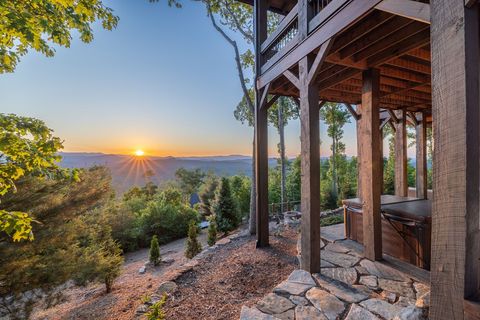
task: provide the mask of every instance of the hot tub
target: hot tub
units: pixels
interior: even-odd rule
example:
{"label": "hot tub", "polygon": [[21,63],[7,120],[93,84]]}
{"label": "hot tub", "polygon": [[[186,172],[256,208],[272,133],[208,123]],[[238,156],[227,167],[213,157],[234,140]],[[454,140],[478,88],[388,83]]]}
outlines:
{"label": "hot tub", "polygon": [[[422,268],[429,270],[430,266],[431,234],[431,200],[424,200],[413,198],[384,195],[381,199],[382,225],[382,247],[384,253]],[[363,244],[363,220],[362,203],[359,198],[344,200],[345,229],[346,237]]]}

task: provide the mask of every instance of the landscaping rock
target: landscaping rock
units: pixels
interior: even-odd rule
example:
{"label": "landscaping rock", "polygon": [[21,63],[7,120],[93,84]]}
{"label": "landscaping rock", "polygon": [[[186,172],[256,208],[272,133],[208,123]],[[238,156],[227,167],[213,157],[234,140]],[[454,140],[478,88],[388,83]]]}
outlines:
{"label": "landscaping rock", "polygon": [[361,266],[357,266],[355,267],[358,273],[358,274],[363,275],[370,275],[367,270],[367,269]]}
{"label": "landscaping rock", "polygon": [[359,283],[364,285],[370,288],[377,288],[378,286],[378,281],[376,276],[361,276],[359,282]]}
{"label": "landscaping rock", "polygon": [[380,278],[391,280],[402,281],[407,282],[412,281],[408,277],[399,271],[396,270],[381,263],[377,262],[373,262],[367,259],[361,261],[360,265],[366,269],[369,274],[374,275]]}
{"label": "landscaping rock", "polygon": [[379,318],[367,310],[355,304],[353,304],[345,319],[346,320],[380,320]]}
{"label": "landscaping rock", "polygon": [[419,308],[429,308],[430,304],[430,292],[426,292],[425,294],[416,300],[415,306]]}
{"label": "landscaping rock", "polygon": [[394,304],[401,307],[405,307],[414,306],[416,302],[415,300],[404,297],[400,297],[396,303]]}
{"label": "landscaping rock", "polygon": [[304,294],[307,290],[314,286],[315,285],[308,284],[304,284],[293,282],[286,280],[288,281],[284,281],[274,288],[274,293],[287,296],[292,295],[300,295]]}
{"label": "landscaping rock", "polygon": [[316,279],[320,286],[324,288],[339,298],[347,302],[352,303],[357,303],[364,300],[368,299],[369,296],[363,292],[352,287],[342,282],[325,277],[319,274],[314,274],[314,278]]}
{"label": "landscaping rock", "polygon": [[348,253],[350,250],[336,243],[328,243],[330,244],[326,245],[325,250],[326,250],[339,253]]}
{"label": "landscaping rock", "polygon": [[383,300],[377,299],[370,299],[360,303],[361,306],[374,313],[388,320],[392,320],[395,316],[399,314],[402,309],[401,307],[393,305]]}
{"label": "landscaping rock", "polygon": [[274,320],[279,319],[269,315],[261,312],[257,309],[255,308],[251,308],[244,306],[241,308],[240,320]]}
{"label": "landscaping rock", "polygon": [[159,287],[156,292],[160,295],[163,295],[164,293],[169,294],[173,292],[177,289],[177,285],[175,282],[171,281],[167,281],[162,283],[161,283]]}
{"label": "landscaping rock", "polygon": [[295,309],[295,319],[298,320],[314,320],[312,319],[319,320],[327,320],[323,313],[316,308],[312,306],[297,306]]}
{"label": "landscaping rock", "polygon": [[272,314],[280,314],[286,311],[295,307],[295,305],[288,299],[280,296],[273,293],[270,293],[257,303],[257,308],[261,311],[265,313]]}
{"label": "landscaping rock", "polygon": [[223,239],[217,241],[216,244],[218,246],[227,244],[231,242],[231,239],[227,238],[223,238]]}
{"label": "landscaping rock", "polygon": [[319,310],[321,310],[328,320],[335,320],[338,316],[344,312],[345,306],[343,302],[333,295],[316,287],[309,290],[306,294],[306,298]]}
{"label": "landscaping rock", "polygon": [[305,298],[301,296],[291,295],[289,298],[295,305],[300,306],[304,306],[308,305],[308,300]]}
{"label": "landscaping rock", "polygon": [[404,308],[402,310],[393,320],[423,320],[427,318],[424,315],[422,310],[413,306],[408,307]]}
{"label": "landscaping rock", "polygon": [[292,309],[280,314],[275,314],[275,317],[282,320],[294,320],[295,318],[295,313],[293,309]]}
{"label": "landscaping rock", "polygon": [[163,259],[162,259],[161,263],[167,264],[171,264],[171,263],[175,262],[175,259],[171,258],[165,258]]}
{"label": "landscaping rock", "polygon": [[288,278],[288,281],[302,284],[315,286],[316,284],[310,273],[306,271],[297,269],[292,272]]}
{"label": "landscaping rock", "polygon": [[359,257],[355,257],[347,254],[334,252],[326,250],[322,250],[321,253],[321,259],[323,259],[331,263],[345,268],[350,267],[352,267],[361,260]]}
{"label": "landscaping rock", "polygon": [[320,272],[322,275],[345,283],[348,284],[352,284],[356,283],[357,279],[357,273],[355,268],[326,268]]}
{"label": "landscaping rock", "polygon": [[385,300],[390,303],[394,304],[397,298],[397,295],[395,293],[383,290],[381,294],[382,299]]}
{"label": "landscaping rock", "polygon": [[426,293],[430,292],[430,287],[427,285],[422,283],[416,282],[413,285],[416,292],[416,299],[418,299],[426,294]]}
{"label": "landscaping rock", "polygon": [[414,291],[410,283],[408,282],[404,282],[382,279],[381,278],[377,281],[379,281],[379,287],[385,290],[396,293],[397,295],[405,297],[411,299],[415,299],[416,296]]}
{"label": "landscaping rock", "polygon": [[143,266],[139,268],[138,273],[141,274],[145,274],[146,272],[146,268],[147,267]]}

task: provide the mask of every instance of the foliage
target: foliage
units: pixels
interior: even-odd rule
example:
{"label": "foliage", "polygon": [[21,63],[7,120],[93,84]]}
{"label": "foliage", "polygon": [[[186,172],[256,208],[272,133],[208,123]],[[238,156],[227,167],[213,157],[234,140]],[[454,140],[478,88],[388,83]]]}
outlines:
{"label": "foliage", "polygon": [[212,204],[215,198],[215,193],[219,185],[219,181],[218,177],[211,173],[209,173],[206,177],[203,184],[200,189],[199,193],[199,197],[201,202],[201,210],[204,215],[209,216],[212,214]]}
{"label": "foliage", "polygon": [[72,31],[78,32],[80,40],[89,44],[93,39],[92,24],[96,21],[100,21],[103,28],[109,30],[114,29],[117,25],[119,18],[114,15],[111,9],[102,4],[102,0],[43,0],[39,1],[0,1],[0,34],[2,38],[0,45],[0,73],[13,72],[21,58],[31,49],[41,53],[48,57],[54,56],[55,52],[54,46],[71,47]]}
{"label": "foliage", "polygon": [[202,248],[202,247],[200,243],[197,238],[198,228],[197,224],[195,220],[191,220],[189,225],[187,242],[186,243],[185,256],[189,259],[191,259],[199,253],[201,252]]}
{"label": "foliage", "polygon": [[[61,141],[58,137],[54,137],[52,130],[47,127],[43,121],[31,118],[23,117],[12,114],[0,114],[0,197],[5,196],[7,192],[17,190],[15,182],[19,179],[28,174],[40,177],[72,179],[78,180],[78,173],[76,170],[72,171],[61,170],[56,164],[61,158],[57,153],[63,146]],[[21,211],[9,211],[1,208],[0,213],[0,232],[4,232],[11,236],[15,242],[25,239],[33,240],[32,225],[31,227],[32,220],[29,215]]]}
{"label": "foliage", "polygon": [[150,262],[153,263],[154,266],[157,266],[161,260],[160,249],[157,236],[155,234],[152,238],[150,245],[149,258]]}
{"label": "foliage", "polygon": [[216,216],[217,226],[219,231],[224,232],[228,232],[236,228],[239,224],[239,220],[238,209],[233,197],[232,194],[229,181],[226,177],[221,178],[221,183],[217,192],[215,201],[213,205],[213,211]]}
{"label": "foliage", "polygon": [[322,228],[323,227],[338,224],[342,223],[344,222],[344,218],[343,215],[333,215],[322,218],[321,218],[320,222]]}
{"label": "foliage", "polygon": [[147,319],[150,320],[165,320],[166,318],[165,312],[163,311],[163,307],[165,304],[167,299],[167,295],[165,292],[162,297],[159,301],[155,303],[150,306],[148,311],[146,314]]}
{"label": "foliage", "polygon": [[205,173],[199,168],[191,170],[188,170],[184,168],[180,168],[175,172],[175,176],[179,183],[180,189],[185,195],[189,197],[193,194],[196,193],[203,182],[203,180],[205,177]]}
{"label": "foliage", "polygon": [[217,232],[216,219],[215,215],[211,215],[209,219],[208,235],[207,242],[209,246],[213,246],[216,242],[217,238]]}
{"label": "foliage", "polygon": [[393,129],[389,126],[385,126],[383,130],[384,130],[384,136],[388,138],[389,154],[388,158],[384,164],[384,190],[383,190],[385,194],[395,194],[395,163],[394,134]]}
{"label": "foliage", "polygon": [[250,207],[251,189],[251,179],[243,175],[236,175],[229,178],[233,197],[237,205],[240,214],[243,217],[248,215]]}
{"label": "foliage", "polygon": [[288,201],[293,202],[300,201],[301,197],[301,160],[300,155],[294,159],[290,165],[288,173],[286,179],[286,187],[287,197]]}
{"label": "foliage", "polygon": [[[111,200],[113,192],[110,186],[110,176],[108,170],[101,166],[79,171],[80,182],[68,180],[54,180],[28,175],[17,181],[18,192],[6,194],[2,204],[7,211],[27,211],[35,213],[33,218],[40,223],[32,225],[36,237],[35,241],[15,243],[6,235],[0,235],[0,270],[0,297],[13,296],[15,301],[22,301],[21,294],[27,291],[37,289],[48,295],[52,294],[54,289],[71,279],[76,279],[80,284],[96,280],[112,282],[122,260],[118,250],[118,245],[111,239],[111,231],[100,210]],[[31,295],[28,299],[36,300],[36,296]],[[22,318],[29,318],[24,312]]]}

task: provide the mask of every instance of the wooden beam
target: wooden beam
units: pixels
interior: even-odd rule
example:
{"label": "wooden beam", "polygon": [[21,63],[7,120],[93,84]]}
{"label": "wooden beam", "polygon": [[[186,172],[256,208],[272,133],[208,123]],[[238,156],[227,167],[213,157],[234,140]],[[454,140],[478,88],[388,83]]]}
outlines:
{"label": "wooden beam", "polygon": [[432,55],[433,123],[435,145],[433,161],[433,187],[434,191],[432,217],[431,301],[429,319],[469,319],[465,307],[464,300],[472,299],[480,293],[480,269],[479,168],[480,103],[479,90],[480,85],[479,46],[479,3],[474,4],[471,8],[466,8],[464,0],[451,0],[447,1],[432,1],[431,48]]}
{"label": "wooden beam", "polygon": [[308,82],[310,83],[314,81],[315,81],[319,71],[322,66],[325,59],[329,52],[331,46],[333,42],[333,39],[331,38],[321,45],[317,54],[314,61],[313,62],[308,74]]}
{"label": "wooden beam", "polygon": [[428,183],[427,174],[427,143],[426,128],[427,130],[426,116],[422,113],[418,113],[417,117],[414,113],[413,115],[416,120],[415,126],[416,130],[416,197],[422,199],[427,199],[427,194],[428,188],[427,181]]}
{"label": "wooden beam", "polygon": [[408,0],[385,0],[376,6],[376,9],[380,10],[411,19],[425,23],[430,24],[430,6],[428,3],[424,3]]}
{"label": "wooden beam", "polygon": [[387,109],[387,111],[389,114],[391,119],[395,124],[399,123],[399,120],[397,116],[394,112],[395,111],[393,111],[389,109]]}
{"label": "wooden beam", "polygon": [[383,119],[380,125],[380,129],[383,130],[384,126],[391,120],[391,116],[386,117],[388,118]]}
{"label": "wooden beam", "polygon": [[343,104],[345,105],[347,109],[355,120],[358,121],[360,118],[360,116],[356,111],[351,104],[347,103]]}
{"label": "wooden beam", "polygon": [[299,89],[300,87],[300,83],[299,79],[291,72],[292,71],[286,70],[283,74],[295,87]]}
{"label": "wooden beam", "polygon": [[255,59],[255,64],[256,74],[259,75],[261,71],[262,67],[265,62],[264,57],[261,50],[262,44],[267,38],[268,33],[267,28],[267,10],[268,6],[267,4],[267,0],[254,0],[254,21]]}
{"label": "wooden beam", "polygon": [[378,69],[371,69],[363,72],[362,107],[362,112],[360,122],[361,158],[361,184],[363,207],[363,231],[364,253],[365,257],[371,260],[378,260],[382,259],[382,243],[381,220],[380,204],[381,186],[379,143],[379,128],[380,124],[379,115],[380,110],[379,105],[379,81],[380,75]]}
{"label": "wooden beam", "polygon": [[319,103],[318,88],[315,83],[308,83],[308,76],[312,60],[311,56],[307,56],[299,62],[299,78],[301,83],[300,94],[301,147],[301,210],[302,214],[301,225],[301,268],[312,273],[320,272],[320,162],[320,152],[319,147],[320,143],[319,132]]}
{"label": "wooden beam", "polygon": [[[410,111],[409,112],[408,110],[407,115],[410,117],[412,125],[415,126],[417,126],[419,123],[419,119],[417,119],[417,117],[414,112]],[[422,117],[422,115],[420,112],[419,117]]]}
{"label": "wooden beam", "polygon": [[398,120],[395,125],[396,126],[395,137],[395,195],[404,197],[408,197],[408,181],[407,162],[408,158],[407,153],[408,142],[407,144],[406,111],[404,110],[396,110],[395,114]]}
{"label": "wooden beam", "polygon": [[[293,66],[303,57],[304,57],[313,51],[326,41],[334,36],[338,34],[353,23],[357,21],[373,10],[373,8],[382,0],[364,0],[360,1],[352,1],[348,4],[321,27],[309,34],[309,36],[294,49],[290,53],[286,55],[277,63],[259,77],[256,84],[258,88],[261,88],[278,77],[283,74],[284,71],[289,69]],[[301,10],[299,6],[299,12]]]}
{"label": "wooden beam", "polygon": [[256,211],[257,247],[267,247],[269,244],[269,230],[268,221],[269,217],[268,202],[268,108],[261,104],[263,99],[257,93],[256,102],[255,125],[255,161],[256,195]]}
{"label": "wooden beam", "polygon": [[476,2],[477,4],[477,0],[465,0],[465,5],[467,8],[471,8]]}

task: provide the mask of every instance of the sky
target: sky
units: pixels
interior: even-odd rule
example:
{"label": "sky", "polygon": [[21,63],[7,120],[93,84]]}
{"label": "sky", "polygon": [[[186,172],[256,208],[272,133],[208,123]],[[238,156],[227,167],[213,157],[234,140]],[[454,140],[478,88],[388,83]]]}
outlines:
{"label": "sky", "polygon": [[[63,140],[66,152],[99,152],[117,154],[130,154],[141,148],[147,155],[164,156],[206,156],[210,155],[251,154],[254,129],[234,119],[233,112],[242,95],[231,47],[213,28],[201,4],[190,1],[185,2],[182,9],[170,8],[164,2],[153,4],[145,0],[106,0],[106,4],[121,18],[117,30],[105,31],[96,23],[94,30],[95,40],[86,45],[75,36],[70,48],[56,48],[56,57],[48,58],[32,51],[22,58],[14,74],[0,74],[0,112],[38,118],[44,121]],[[286,154],[292,158],[300,153],[300,121],[290,121],[286,129]],[[356,155],[356,142],[355,123],[350,123],[345,126],[344,140],[347,155]],[[269,156],[277,156],[278,134],[274,128],[269,127]],[[321,156],[329,155],[330,140],[326,135],[326,126],[321,122]],[[242,49],[248,46],[240,38],[236,38]]]}

